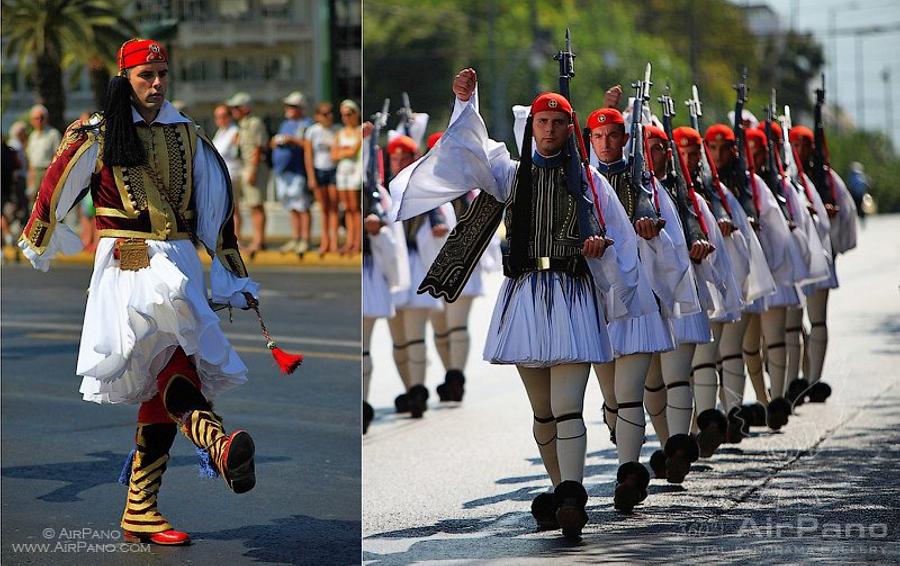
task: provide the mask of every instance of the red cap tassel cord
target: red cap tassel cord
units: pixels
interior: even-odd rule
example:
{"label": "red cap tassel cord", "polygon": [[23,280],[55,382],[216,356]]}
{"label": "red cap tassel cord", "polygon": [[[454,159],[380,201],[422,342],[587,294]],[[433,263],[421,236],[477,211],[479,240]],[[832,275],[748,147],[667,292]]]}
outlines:
{"label": "red cap tassel cord", "polygon": [[267,339],[266,346],[271,352],[282,373],[287,374],[293,373],[302,363],[304,358],[302,354],[293,354],[286,352],[277,346],[275,342],[271,337],[267,329],[259,310],[259,303],[250,293],[244,292],[245,299],[247,300],[248,307],[252,309],[256,312],[261,328],[263,336]]}

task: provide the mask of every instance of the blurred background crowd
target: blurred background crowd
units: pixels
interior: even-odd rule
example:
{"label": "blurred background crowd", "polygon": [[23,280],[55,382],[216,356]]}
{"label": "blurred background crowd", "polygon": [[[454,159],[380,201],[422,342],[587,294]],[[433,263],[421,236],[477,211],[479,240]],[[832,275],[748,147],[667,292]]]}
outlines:
{"label": "blurred background crowd", "polygon": [[[361,63],[361,0],[171,0],[163,2],[104,0],[2,0],[3,244],[8,244],[18,237],[41,179],[68,124],[104,108],[108,78],[116,72],[115,53],[121,43],[131,37],[151,37],[166,45],[173,79],[168,99],[203,128],[225,159],[231,175],[236,207],[236,227],[245,250],[251,255],[268,248],[303,256],[306,252],[353,254],[359,252],[360,125]],[[96,244],[91,219],[93,212],[89,195],[66,220],[81,225],[83,242],[89,249]]]}

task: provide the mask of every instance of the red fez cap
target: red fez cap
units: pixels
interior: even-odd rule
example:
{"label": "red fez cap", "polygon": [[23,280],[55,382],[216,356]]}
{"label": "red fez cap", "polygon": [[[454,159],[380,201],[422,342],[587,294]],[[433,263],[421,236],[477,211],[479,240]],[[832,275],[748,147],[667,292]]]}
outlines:
{"label": "red fez cap", "polygon": [[621,112],[614,108],[601,108],[591,113],[588,118],[586,127],[591,130],[592,130],[600,126],[611,124],[620,124],[624,125],[624,118]]}
{"label": "red fez cap", "polygon": [[428,137],[426,143],[429,150],[434,146],[441,137],[443,135],[443,131],[439,131],[432,134]]}
{"label": "red fez cap", "polygon": [[714,124],[708,128],[705,135],[705,139],[707,142],[716,141],[729,141],[734,142],[736,139],[733,129],[725,124]]}
{"label": "red fez cap", "polygon": [[534,115],[539,112],[548,111],[562,112],[571,117],[573,110],[568,100],[560,94],[552,92],[546,92],[537,96],[534,100],[531,106],[531,114]]}
{"label": "red fez cap", "polygon": [[690,127],[678,127],[673,132],[673,137],[676,144],[677,145],[682,147],[692,145],[699,145],[703,142],[698,131]]}
{"label": "red fez cap", "polygon": [[118,66],[120,71],[140,65],[156,62],[168,62],[168,56],[166,51],[161,44],[154,40],[139,39],[135,38],[127,41],[121,46],[118,52],[117,57]]}
{"label": "red fez cap", "polygon": [[[770,122],[773,136],[775,137],[775,141],[782,141],[782,129],[780,125],[775,120]],[[760,122],[757,128],[765,134],[765,121]]]}
{"label": "red fez cap", "polygon": [[814,135],[811,129],[805,126],[799,125],[791,128],[789,132],[789,138],[791,142],[795,142],[802,139],[808,139],[810,143],[814,143]]}
{"label": "red fez cap", "polygon": [[752,148],[759,146],[767,146],[767,138],[764,131],[756,128],[748,128],[745,132],[746,140],[749,146]]}
{"label": "red fez cap", "polygon": [[651,124],[644,126],[644,130],[645,138],[650,139],[659,139],[668,142],[668,137],[664,130],[658,127]]}
{"label": "red fez cap", "polygon": [[392,154],[399,150],[405,152],[416,154],[418,150],[418,145],[413,139],[404,135],[396,137],[388,143],[388,153]]}

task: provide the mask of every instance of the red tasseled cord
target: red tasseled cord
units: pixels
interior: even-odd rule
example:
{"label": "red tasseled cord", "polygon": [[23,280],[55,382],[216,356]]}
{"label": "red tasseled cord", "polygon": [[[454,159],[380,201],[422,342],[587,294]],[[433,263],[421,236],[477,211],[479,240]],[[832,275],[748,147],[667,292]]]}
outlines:
{"label": "red tasseled cord", "polygon": [[302,363],[304,358],[302,354],[293,354],[286,352],[275,345],[274,342],[270,342],[269,347],[273,357],[279,366],[283,374],[292,374]]}

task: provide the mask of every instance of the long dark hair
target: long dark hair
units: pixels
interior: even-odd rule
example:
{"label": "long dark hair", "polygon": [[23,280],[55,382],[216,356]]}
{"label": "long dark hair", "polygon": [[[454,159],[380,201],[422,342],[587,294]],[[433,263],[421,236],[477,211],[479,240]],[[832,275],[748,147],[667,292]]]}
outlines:
{"label": "long dark hair", "polygon": [[127,76],[116,76],[111,78],[107,92],[107,103],[103,113],[106,131],[104,145],[103,161],[105,165],[132,167],[146,163],[146,153],[143,145],[138,136],[136,127],[133,120],[131,99],[132,91],[130,83]]}

